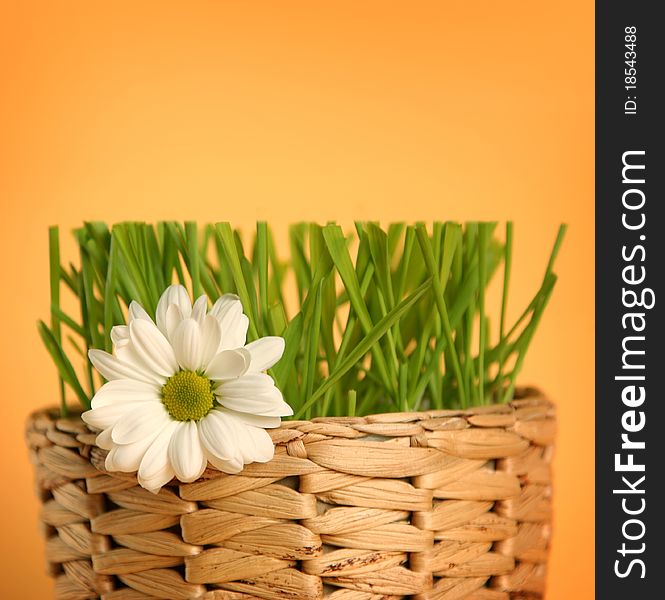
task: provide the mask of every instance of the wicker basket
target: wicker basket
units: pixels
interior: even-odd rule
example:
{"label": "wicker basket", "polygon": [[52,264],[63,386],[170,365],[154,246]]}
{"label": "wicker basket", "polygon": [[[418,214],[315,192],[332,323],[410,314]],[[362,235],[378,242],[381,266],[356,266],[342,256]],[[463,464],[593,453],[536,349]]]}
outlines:
{"label": "wicker basket", "polygon": [[555,426],[553,405],[535,390],[525,390],[511,404],[466,410],[384,414],[358,418],[331,418],[286,422],[271,434],[277,447],[272,462],[247,466],[241,475],[227,475],[209,468],[198,482],[183,485],[174,480],[156,496],[138,486],[135,476],[104,471],[105,452],[94,446],[95,437],[78,418],[58,419],[53,410],[32,414],[26,430],[41,500],[49,573],[56,578],[56,598],[120,600],[204,598],[210,600],[288,599],[373,600],[412,597],[419,600],[493,600],[542,598],[550,532],[551,507],[550,466]]}

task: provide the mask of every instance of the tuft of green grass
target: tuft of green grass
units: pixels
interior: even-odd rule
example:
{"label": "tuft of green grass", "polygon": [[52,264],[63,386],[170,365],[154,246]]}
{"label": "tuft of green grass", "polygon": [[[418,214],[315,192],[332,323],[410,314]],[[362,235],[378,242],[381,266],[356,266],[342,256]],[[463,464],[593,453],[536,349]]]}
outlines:
{"label": "tuft of green grass", "polygon": [[[49,228],[50,282],[50,320],[38,322],[39,333],[58,370],[62,413],[67,414],[67,389],[87,408],[101,381],[86,358],[88,348],[111,350],[111,327],[124,323],[130,301],[137,300],[153,318],[160,295],[170,283],[183,283],[195,298],[205,293],[212,302],[223,293],[237,293],[250,320],[248,342],[269,334],[285,338],[285,356],[269,371],[298,419],[439,408],[456,408],[510,401],[530,346],[556,282],[554,266],[567,227],[560,226],[542,282],[514,324],[506,323],[513,254],[513,224],[507,222],[502,240],[496,234],[496,223],[394,223],[385,228],[374,222],[357,222],[350,233],[335,224],[298,223],[289,228],[289,257],[279,257],[270,226],[260,221],[249,240],[227,222],[204,225],[168,221],[159,223],[125,222],[108,227],[105,223],[87,222],[73,232],[79,255],[77,264],[62,264],[58,227]],[[495,312],[488,304],[487,287],[497,271],[502,271],[501,303]],[[74,299],[75,311],[64,310],[63,293]],[[499,323],[492,338],[492,317]]]}

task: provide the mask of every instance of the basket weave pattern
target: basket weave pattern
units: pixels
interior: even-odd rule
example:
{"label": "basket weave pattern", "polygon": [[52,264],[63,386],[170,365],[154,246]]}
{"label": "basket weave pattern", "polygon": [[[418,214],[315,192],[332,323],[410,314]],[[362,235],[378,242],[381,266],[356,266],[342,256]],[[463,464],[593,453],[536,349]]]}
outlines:
{"label": "basket weave pattern", "polygon": [[248,465],[240,475],[228,475],[209,468],[200,480],[190,484],[170,483],[156,496],[139,487],[133,474],[109,473],[104,470],[105,453],[94,445],[95,437],[78,418],[61,419],[48,412],[34,413],[28,423],[27,438],[36,472],[49,573],[56,578],[56,597],[65,600],[91,599],[116,600],[164,599],[263,600],[391,600],[405,597],[420,600],[519,600],[542,598],[549,541],[551,511],[550,463],[555,424],[553,404],[531,389],[510,404],[459,411],[434,411],[286,422],[270,432],[277,449],[270,463]]}

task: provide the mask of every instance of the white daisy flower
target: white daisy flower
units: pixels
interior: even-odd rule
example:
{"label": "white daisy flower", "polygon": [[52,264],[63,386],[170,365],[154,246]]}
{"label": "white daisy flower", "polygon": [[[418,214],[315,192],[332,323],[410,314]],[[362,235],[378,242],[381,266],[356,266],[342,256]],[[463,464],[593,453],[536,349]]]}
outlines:
{"label": "white daisy flower", "polygon": [[175,476],[182,482],[191,482],[200,477],[209,461],[219,471],[238,474],[247,463],[268,461],[274,456],[274,444],[265,429],[278,427],[282,416],[294,414],[269,375],[263,372],[281,359],[285,341],[280,337],[264,337],[246,345],[246,337],[249,321],[238,298],[231,294],[222,295],[208,312],[208,297],[200,296],[192,306],[185,287],[173,284],[163,294],[156,309],[156,324],[138,303],[132,302],[129,307],[128,325],[113,327],[111,334],[115,355],[94,349],[89,352],[90,361],[107,381],[92,398],[92,408],[81,416],[87,424],[102,431],[97,438],[97,445],[109,451],[105,465],[108,471],[137,472],[138,482],[145,488],[156,493]]}

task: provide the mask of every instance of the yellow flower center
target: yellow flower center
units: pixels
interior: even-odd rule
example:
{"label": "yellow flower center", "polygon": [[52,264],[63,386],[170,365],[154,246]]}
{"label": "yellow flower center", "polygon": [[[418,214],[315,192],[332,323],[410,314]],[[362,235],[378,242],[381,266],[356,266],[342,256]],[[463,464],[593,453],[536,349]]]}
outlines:
{"label": "yellow flower center", "polygon": [[162,401],[172,418],[179,421],[197,421],[206,416],[213,406],[214,396],[212,389],[212,382],[206,377],[191,371],[179,371],[170,377],[162,388]]}

